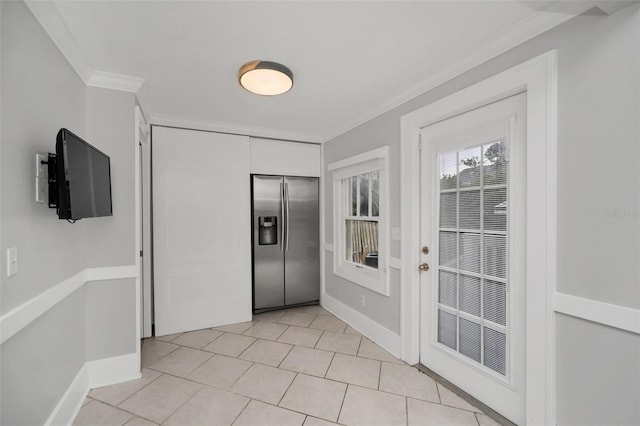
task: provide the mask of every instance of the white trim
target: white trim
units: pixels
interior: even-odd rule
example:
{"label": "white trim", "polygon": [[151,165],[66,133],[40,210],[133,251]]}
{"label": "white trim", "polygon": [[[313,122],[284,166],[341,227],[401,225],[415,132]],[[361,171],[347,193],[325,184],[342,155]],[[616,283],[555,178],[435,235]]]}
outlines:
{"label": "white trim", "polygon": [[556,292],[554,300],[554,308],[556,312],[612,327],[637,334],[640,334],[640,309],[622,306],[580,297],[564,293]]}
{"label": "white trim", "polygon": [[402,272],[401,327],[403,360],[413,364],[419,360],[419,280],[418,269],[420,244],[419,191],[420,166],[418,157],[420,129],[433,123],[526,90],[527,98],[527,282],[545,284],[527,286],[526,365],[526,423],[531,424],[555,424],[555,318],[553,314],[553,297],[556,286],[556,188],[557,96],[557,52],[550,51],[406,115],[401,118],[402,222]]}
{"label": "white trim", "polygon": [[262,127],[196,119],[172,115],[160,114],[153,114],[150,119],[150,124],[158,126],[180,128],[185,129],[244,135],[252,137],[311,143],[320,143],[324,140],[318,135],[290,132]]}
{"label": "white trim", "polygon": [[45,426],[56,425],[71,425],[75,419],[82,406],[85,399],[89,392],[90,387],[89,380],[89,368],[86,362],[80,369],[60,400],[44,424]]}
{"label": "white trim", "polygon": [[333,250],[332,245],[325,242],[326,223],[325,202],[325,178],[324,155],[324,146],[320,144],[320,182],[319,180],[320,188],[319,201],[320,239],[319,237],[320,245],[320,290],[319,301],[322,306],[323,304],[325,290],[326,276],[325,272],[326,264],[326,254],[327,246],[331,246],[331,250]]}
{"label": "white trim", "polygon": [[324,250],[327,251],[333,252],[334,251],[334,247],[332,243],[324,243]]}
{"label": "white trim", "polygon": [[345,322],[395,356],[399,358],[401,351],[401,340],[400,336],[361,313],[341,302],[328,294],[324,294],[322,306],[337,317]]}
{"label": "white trim", "polygon": [[124,266],[103,267],[95,268],[90,268],[86,269],[87,273],[87,282],[94,281],[110,280],[132,278],[137,278],[138,276],[136,265],[126,265]]}
{"label": "white trim", "polygon": [[51,308],[88,282],[93,281],[132,278],[136,278],[138,274],[135,265],[130,265],[126,266],[89,268],[81,271],[5,314],[0,317],[0,344],[3,343]]}
{"label": "white trim", "polygon": [[94,71],[93,67],[81,50],[75,39],[58,10],[55,2],[31,0],[25,0],[26,5],[49,37],[58,48],[67,61],[86,85]]}
{"label": "white trim", "polygon": [[140,378],[141,374],[139,363],[139,356],[134,353],[85,362],[46,421],[44,426],[59,425],[71,425],[77,416],[88,394],[90,389],[123,382]]}
{"label": "white trim", "polygon": [[[350,157],[345,159],[333,162],[328,165],[328,170],[333,171],[369,161],[374,160],[384,159],[388,157],[389,153],[389,146],[385,146],[380,148],[375,149],[359,154]],[[383,165],[388,167],[387,163]]]}
{"label": "white trim", "polygon": [[[515,24],[500,37],[491,42],[485,44],[471,55],[465,56],[462,60],[447,68],[433,77],[416,85],[364,114],[358,118],[342,126],[327,134],[325,140],[329,141],[365,123],[378,116],[391,110],[476,67],[521,44],[549,30],[586,11],[594,6],[593,2],[574,1],[570,2],[559,2],[548,7],[543,14],[534,14]],[[563,10],[550,10],[550,8],[561,9]]]}
{"label": "white trim", "polygon": [[394,257],[389,257],[388,260],[388,265],[391,269],[392,268],[400,270],[402,269],[402,262],[400,258]]}
{"label": "white trim", "polygon": [[[134,111],[135,117],[134,130],[134,173],[136,177],[135,194],[135,245],[136,263],[139,273],[136,282],[136,291],[139,302],[138,306],[139,312],[135,313],[138,319],[136,326],[140,331],[140,335],[136,339],[152,336],[152,325],[151,272],[152,268],[151,261],[151,237],[150,233],[151,223],[150,206],[151,202],[150,185],[151,178],[150,173],[150,129],[145,120],[143,112],[140,106],[135,106]],[[145,256],[138,256],[142,250]]]}
{"label": "white trim", "polygon": [[90,388],[94,388],[104,386],[120,383],[131,380],[137,379],[141,377],[141,371],[139,362],[140,358],[135,352],[123,355],[86,362],[88,368]]}
{"label": "white trim", "polygon": [[[388,262],[390,246],[389,241],[389,193],[390,189],[389,152],[389,146],[384,146],[331,163],[327,167],[332,174],[333,190],[332,196],[333,202],[333,242],[342,241],[342,243],[333,246],[333,274],[385,296],[390,296],[390,284],[388,266]],[[375,170],[380,170],[379,183],[379,201],[380,207],[378,220],[378,268],[372,268],[347,261],[345,239],[346,231],[345,218],[354,219],[345,216],[348,203],[347,196],[344,190],[346,185],[345,179]]]}
{"label": "white trim", "polygon": [[141,88],[145,81],[143,78],[141,78],[125,75],[96,70],[92,74],[86,84],[93,87],[102,88],[120,91],[135,93]]}

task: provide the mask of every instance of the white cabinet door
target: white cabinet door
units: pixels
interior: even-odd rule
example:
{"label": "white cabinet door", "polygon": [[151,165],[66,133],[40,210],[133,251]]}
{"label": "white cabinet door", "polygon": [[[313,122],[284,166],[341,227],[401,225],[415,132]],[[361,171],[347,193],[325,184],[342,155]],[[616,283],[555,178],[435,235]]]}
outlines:
{"label": "white cabinet door", "polygon": [[286,141],[251,138],[250,146],[251,154],[251,174],[257,174],[299,176],[306,176],[319,177],[321,174],[321,148],[319,144],[302,143]]}
{"label": "white cabinet door", "polygon": [[154,127],[152,137],[154,282],[155,328],[157,336],[251,320],[251,267],[249,137],[160,127]]}

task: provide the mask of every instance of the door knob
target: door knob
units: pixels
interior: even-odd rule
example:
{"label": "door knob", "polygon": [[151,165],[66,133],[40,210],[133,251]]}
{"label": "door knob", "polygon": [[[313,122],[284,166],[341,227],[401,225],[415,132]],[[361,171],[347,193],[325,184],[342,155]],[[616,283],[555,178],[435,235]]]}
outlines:
{"label": "door knob", "polygon": [[429,269],[429,265],[427,263],[423,263],[419,265],[419,270],[422,271],[428,271]]}

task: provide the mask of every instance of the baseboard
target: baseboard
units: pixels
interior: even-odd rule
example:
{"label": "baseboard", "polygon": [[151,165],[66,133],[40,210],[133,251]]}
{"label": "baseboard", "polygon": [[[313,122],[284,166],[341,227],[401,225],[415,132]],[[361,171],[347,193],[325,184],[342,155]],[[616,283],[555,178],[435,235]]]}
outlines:
{"label": "baseboard", "polygon": [[45,423],[45,426],[65,426],[73,424],[88,394],[90,389],[141,378],[140,361],[136,353],[118,356],[86,362],[71,383]]}
{"label": "baseboard", "polygon": [[400,358],[401,354],[401,336],[395,333],[333,297],[325,293],[321,297],[323,307],[334,315],[347,323],[368,338],[376,343],[395,356]]}
{"label": "baseboard", "polygon": [[140,378],[141,376],[140,360],[136,353],[132,353],[124,355],[87,362],[89,377],[89,384],[91,388],[105,386],[123,382]]}
{"label": "baseboard", "polygon": [[45,423],[45,426],[62,426],[71,425],[75,419],[90,389],[89,382],[89,369],[87,363],[85,363],[72,382]]}

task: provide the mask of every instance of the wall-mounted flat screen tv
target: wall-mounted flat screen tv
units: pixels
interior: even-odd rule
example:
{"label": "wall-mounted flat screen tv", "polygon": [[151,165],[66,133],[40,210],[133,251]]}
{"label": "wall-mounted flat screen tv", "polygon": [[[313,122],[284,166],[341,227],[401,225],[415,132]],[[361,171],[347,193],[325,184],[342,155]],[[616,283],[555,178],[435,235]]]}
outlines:
{"label": "wall-mounted flat screen tv", "polygon": [[110,157],[97,149],[67,129],[63,128],[58,132],[56,140],[56,149],[57,187],[58,191],[57,210],[59,218],[73,220],[84,218],[106,216],[112,216],[112,199],[111,192]]}

